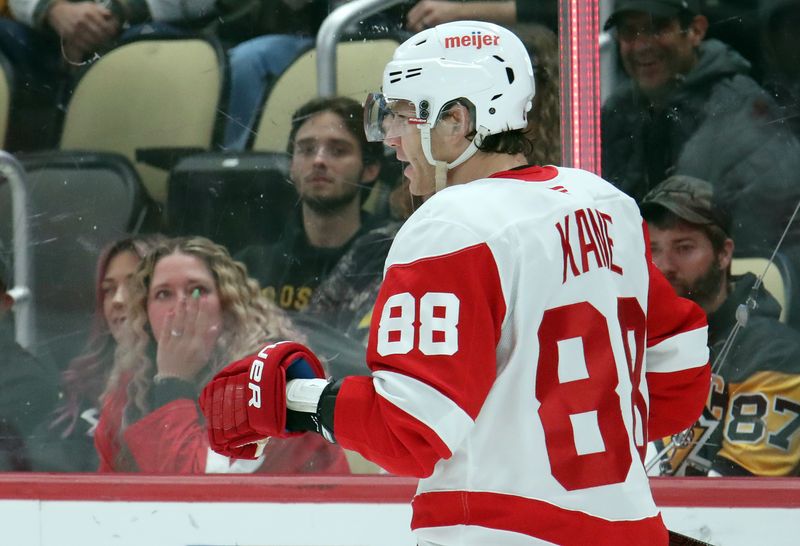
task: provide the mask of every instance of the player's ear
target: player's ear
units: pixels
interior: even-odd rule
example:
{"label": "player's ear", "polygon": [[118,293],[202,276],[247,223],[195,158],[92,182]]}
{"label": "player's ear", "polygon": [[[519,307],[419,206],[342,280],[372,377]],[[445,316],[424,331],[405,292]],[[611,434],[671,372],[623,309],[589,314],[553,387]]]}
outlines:
{"label": "player's ear", "polygon": [[448,111],[446,117],[447,125],[449,130],[448,133],[452,136],[461,136],[465,137],[470,131],[470,121],[469,110],[464,106],[459,103],[455,103]]}

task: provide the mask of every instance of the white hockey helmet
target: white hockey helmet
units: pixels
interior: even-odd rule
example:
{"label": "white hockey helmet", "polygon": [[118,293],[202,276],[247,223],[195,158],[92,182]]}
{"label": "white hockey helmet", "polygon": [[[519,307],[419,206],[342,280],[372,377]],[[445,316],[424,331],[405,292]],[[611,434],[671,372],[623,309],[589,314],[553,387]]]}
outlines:
{"label": "white hockey helmet", "polygon": [[391,132],[398,125],[392,122],[392,106],[395,101],[413,104],[417,118],[410,122],[421,129],[434,127],[445,108],[458,99],[466,99],[474,106],[476,145],[488,135],[527,127],[527,113],[531,108],[535,90],[533,71],[529,54],[520,39],[507,29],[493,23],[474,21],[457,21],[436,26],[418,33],[399,46],[384,70],[382,92],[370,94],[365,105],[365,128],[368,140],[377,141],[398,135]]}

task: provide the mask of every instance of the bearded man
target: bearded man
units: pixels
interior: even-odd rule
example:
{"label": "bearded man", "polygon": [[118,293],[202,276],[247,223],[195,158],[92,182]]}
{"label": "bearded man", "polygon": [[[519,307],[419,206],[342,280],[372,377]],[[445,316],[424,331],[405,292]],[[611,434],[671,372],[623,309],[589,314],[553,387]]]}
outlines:
{"label": "bearded man", "polygon": [[640,206],[649,228],[653,261],[680,296],[693,300],[707,313],[712,367],[711,389],[706,409],[692,430],[692,442],[668,455],[669,462],[662,470],[671,475],[741,476],[746,475],[777,476],[796,475],[800,460],[800,339],[797,332],[779,321],[781,307],[773,296],[760,286],[746,322],[735,334],[737,309],[747,301],[757,280],[755,274],[731,275],[730,267],[734,251],[734,242],[730,235],[730,217],[717,205],[710,183],[689,176],[673,176],[662,182],[645,196]]}

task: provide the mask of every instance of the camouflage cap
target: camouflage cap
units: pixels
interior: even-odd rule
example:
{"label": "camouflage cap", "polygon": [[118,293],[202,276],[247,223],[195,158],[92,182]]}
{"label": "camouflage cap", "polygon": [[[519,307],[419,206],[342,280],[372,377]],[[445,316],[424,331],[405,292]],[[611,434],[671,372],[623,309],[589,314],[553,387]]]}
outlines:
{"label": "camouflage cap", "polygon": [[730,215],[716,204],[713,195],[713,186],[707,181],[684,175],[673,175],[654,187],[642,200],[639,206],[646,221],[654,207],[664,207],[686,222],[699,225],[716,225],[729,235],[731,223]]}

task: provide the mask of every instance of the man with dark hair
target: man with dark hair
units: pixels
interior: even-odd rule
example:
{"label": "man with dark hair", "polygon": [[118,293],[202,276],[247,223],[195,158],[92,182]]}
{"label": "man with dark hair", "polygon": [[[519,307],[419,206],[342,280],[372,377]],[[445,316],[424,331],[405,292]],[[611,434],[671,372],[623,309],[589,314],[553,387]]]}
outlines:
{"label": "man with dark hair", "polygon": [[[363,132],[363,108],[357,101],[342,97],[314,99],[301,107],[293,114],[288,150],[291,157],[290,176],[299,196],[298,214],[291,220],[280,240],[270,246],[254,245],[246,248],[236,257],[246,264],[251,275],[260,282],[263,290],[282,308],[289,311],[302,311],[309,305],[315,289],[348,250],[355,240],[372,228],[370,216],[362,210],[363,198],[380,173],[383,145],[367,142]],[[388,249],[389,241],[380,248],[371,247],[384,256]]]}
{"label": "man with dark hair", "polygon": [[[695,301],[707,313],[713,373],[711,390],[707,406],[692,431],[691,442],[670,452],[662,469],[669,475],[736,475],[795,476],[800,468],[800,339],[795,331],[779,322],[780,304],[761,286],[758,290],[754,307],[747,304],[757,279],[751,272],[737,277],[729,273],[735,242],[729,237],[730,219],[714,202],[711,185],[705,181],[685,176],[673,176],[657,186],[641,202],[642,213],[649,227],[653,260],[679,295]],[[740,329],[735,316],[743,311],[742,306],[750,307],[748,319]]]}
{"label": "man with dark hair", "polygon": [[[686,174],[709,181],[714,187],[720,204],[729,210],[734,220],[732,233],[740,249],[763,251],[776,243],[800,197],[800,144],[782,122],[774,100],[749,76],[750,64],[736,52],[718,40],[704,40],[709,20],[699,12],[697,0],[619,0],[604,27],[615,36],[622,65],[630,78],[607,99],[602,110],[603,176],[638,201],[654,186],[672,174]],[[795,229],[789,242],[794,245],[798,239]]]}

